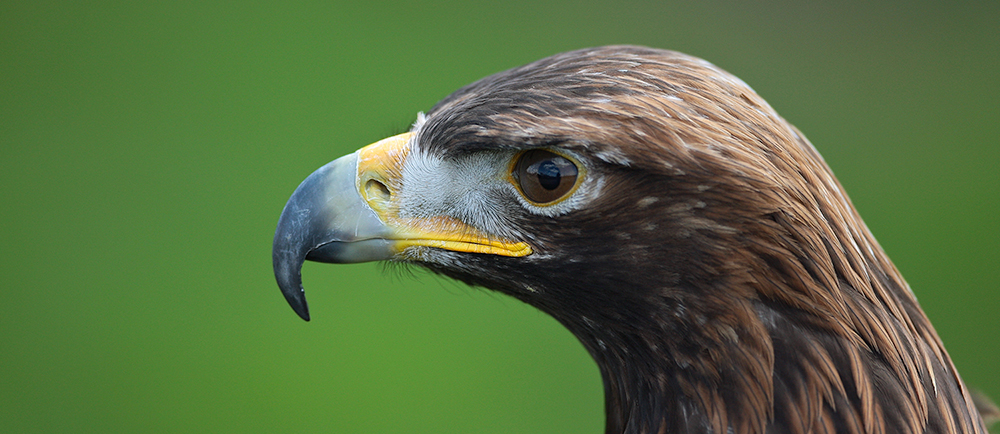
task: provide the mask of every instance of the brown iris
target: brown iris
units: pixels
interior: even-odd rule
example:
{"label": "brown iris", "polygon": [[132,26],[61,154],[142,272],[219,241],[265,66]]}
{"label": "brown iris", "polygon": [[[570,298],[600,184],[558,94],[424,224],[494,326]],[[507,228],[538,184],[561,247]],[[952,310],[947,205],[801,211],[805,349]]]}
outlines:
{"label": "brown iris", "polygon": [[543,205],[557,201],[573,189],[578,175],[578,168],[571,160],[549,151],[537,149],[527,151],[520,155],[513,170],[513,175],[525,197],[532,202]]}

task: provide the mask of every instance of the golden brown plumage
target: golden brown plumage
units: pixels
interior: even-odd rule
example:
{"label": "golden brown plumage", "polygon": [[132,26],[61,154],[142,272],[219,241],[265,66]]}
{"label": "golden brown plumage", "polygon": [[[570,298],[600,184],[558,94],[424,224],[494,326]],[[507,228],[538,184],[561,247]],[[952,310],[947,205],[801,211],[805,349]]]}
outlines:
{"label": "golden brown plumage", "polygon": [[[340,253],[356,239],[287,235],[315,223],[317,216],[292,220],[307,209],[298,191],[285,209],[275,241],[275,271],[292,306],[305,313],[297,272],[303,258],[336,262],[382,259],[410,262],[458,279],[512,295],[549,313],[573,332],[596,359],[606,386],[607,433],[985,433],[973,400],[903,278],[871,234],[813,145],[740,80],[704,61],[678,53],[632,46],[611,46],[565,53],[486,78],[457,91],[434,107],[406,139],[407,153],[397,177],[377,178],[394,215],[423,219],[448,218],[486,239],[530,245],[528,256],[455,250],[427,244],[401,247],[380,255]],[[524,174],[509,174],[524,149],[547,149],[578,165],[583,181],[554,206],[517,199]],[[508,179],[478,178],[457,168],[498,160]],[[422,176],[421,170],[436,164],[466,187],[453,189]],[[385,223],[381,205],[371,205]],[[373,238],[395,240],[382,232]]]}

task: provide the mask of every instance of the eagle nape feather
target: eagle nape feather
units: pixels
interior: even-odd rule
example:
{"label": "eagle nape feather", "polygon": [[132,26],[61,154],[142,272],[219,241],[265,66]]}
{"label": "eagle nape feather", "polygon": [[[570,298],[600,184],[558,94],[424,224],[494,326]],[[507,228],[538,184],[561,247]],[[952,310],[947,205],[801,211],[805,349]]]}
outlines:
{"label": "eagle nape feather", "polygon": [[302,261],[336,262],[391,261],[421,266],[446,276],[513,296],[553,316],[576,336],[598,364],[605,387],[607,433],[987,433],[976,404],[906,282],[871,234],[828,167],[803,134],[784,120],[744,82],[705,61],[676,52],[633,46],[608,46],[563,53],[484,78],[462,88],[419,116],[410,131],[375,143],[325,165],[304,180],[285,206],[273,241],[274,274],[285,297],[300,316],[309,318],[300,276]]}

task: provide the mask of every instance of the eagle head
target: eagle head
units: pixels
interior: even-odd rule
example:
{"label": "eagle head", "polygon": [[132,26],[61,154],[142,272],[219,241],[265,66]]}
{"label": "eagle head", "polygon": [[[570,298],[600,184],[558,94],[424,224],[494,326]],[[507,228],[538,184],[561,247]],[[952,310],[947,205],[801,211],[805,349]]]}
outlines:
{"label": "eagle head", "polygon": [[984,432],[983,423],[939,339],[901,276],[873,237],[813,145],[742,81],[701,59],[674,52],[633,46],[610,46],[563,53],[484,78],[453,93],[418,118],[409,132],[382,140],[323,166],[298,186],[280,217],[273,245],[274,270],[280,288],[297,314],[309,320],[299,269],[304,260],[339,263],[385,260],[417,265],[464,282],[508,294],[550,314],[577,336],[598,364],[604,380],[608,433]]}

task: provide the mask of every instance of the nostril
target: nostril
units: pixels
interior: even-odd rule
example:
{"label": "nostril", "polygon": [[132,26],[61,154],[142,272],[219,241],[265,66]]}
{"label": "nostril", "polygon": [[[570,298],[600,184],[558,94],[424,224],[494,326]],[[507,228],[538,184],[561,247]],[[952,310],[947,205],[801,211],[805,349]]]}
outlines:
{"label": "nostril", "polygon": [[389,200],[391,196],[390,190],[388,189],[386,185],[379,181],[374,179],[369,179],[365,185],[365,191],[369,200]]}

